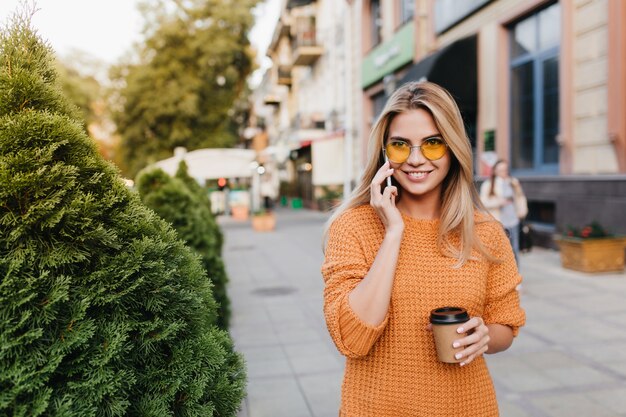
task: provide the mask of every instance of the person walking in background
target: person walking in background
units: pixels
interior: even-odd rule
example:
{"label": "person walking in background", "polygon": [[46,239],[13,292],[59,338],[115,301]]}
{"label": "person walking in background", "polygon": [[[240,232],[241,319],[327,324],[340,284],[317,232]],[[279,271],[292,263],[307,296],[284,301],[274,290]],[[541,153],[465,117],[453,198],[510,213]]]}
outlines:
{"label": "person walking in background", "polygon": [[[486,213],[481,212],[479,197],[474,186],[471,149],[457,105],[445,89],[431,82],[412,82],[402,86],[391,96],[370,134],[370,156],[360,184],[330,218],[325,235],[325,260],[321,269],[325,281],[324,312],[328,330],[338,350],[347,357],[343,382],[340,417],[379,417],[498,416],[494,387],[482,354],[502,352],[511,345],[525,319],[516,288],[521,281],[511,247],[501,225]],[[458,350],[455,365],[438,361],[429,321],[430,311],[443,306],[459,306],[469,311],[470,320],[457,328],[458,338],[452,343]]]}
{"label": "person walking in background", "polygon": [[504,160],[498,160],[493,166],[490,178],[481,185],[480,194],[481,200],[486,209],[493,215],[496,220],[500,221],[506,230],[510,242],[514,252],[516,261],[519,262],[520,222],[527,214],[527,201],[520,183],[518,179],[510,176],[508,163]]}

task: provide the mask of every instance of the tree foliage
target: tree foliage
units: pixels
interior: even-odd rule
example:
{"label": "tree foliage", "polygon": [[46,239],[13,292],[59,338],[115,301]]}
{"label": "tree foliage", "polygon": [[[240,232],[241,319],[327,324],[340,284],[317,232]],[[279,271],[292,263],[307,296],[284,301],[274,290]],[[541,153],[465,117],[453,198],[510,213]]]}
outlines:
{"label": "tree foliage", "polygon": [[87,126],[98,119],[93,104],[102,98],[103,92],[99,82],[93,76],[83,75],[77,70],[66,63],[57,60],[56,65],[56,70],[58,74],[58,79],[64,95],[70,102],[77,106],[81,114],[81,118]]}
{"label": "tree foliage", "polygon": [[177,177],[173,178],[160,169],[152,169],[148,171],[142,171],[138,176],[136,185],[143,202],[174,227],[180,237],[193,249],[200,255],[204,267],[213,284],[213,292],[219,307],[218,325],[227,330],[230,313],[230,304],[226,289],[228,279],[221,256],[222,234],[209,208],[208,199],[198,183],[187,174],[185,164],[179,170]]}
{"label": "tree foliage", "polygon": [[233,105],[246,87],[246,79],[253,69],[253,58],[247,35],[253,24],[253,17],[250,10],[257,0],[196,0],[178,1],[160,1],[144,14],[151,17],[146,41],[140,53],[139,63],[116,68],[110,73],[122,87],[120,91],[121,107],[114,117],[122,140],[122,149],[130,177],[148,164],[170,156],[175,146],[183,146],[191,150],[206,147],[229,147],[237,137],[232,122],[234,114]]}
{"label": "tree foliage", "polygon": [[245,375],[241,357],[235,353],[229,335],[212,324],[216,317],[216,306],[207,277],[197,255],[184,245],[170,226],[142,204],[137,195],[127,189],[114,167],[99,156],[93,142],[87,137],[75,108],[59,92],[51,49],[39,39],[31,27],[27,13],[16,15],[6,28],[0,29],[0,415],[23,416],[53,415],[58,416],[234,416],[243,396]]}

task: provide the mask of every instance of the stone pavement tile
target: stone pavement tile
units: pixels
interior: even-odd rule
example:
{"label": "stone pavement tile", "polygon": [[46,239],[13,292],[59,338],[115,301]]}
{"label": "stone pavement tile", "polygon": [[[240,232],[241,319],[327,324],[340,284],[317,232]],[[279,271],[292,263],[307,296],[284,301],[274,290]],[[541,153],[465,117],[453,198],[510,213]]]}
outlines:
{"label": "stone pavement tile", "polygon": [[524,328],[523,328],[515,339],[512,345],[506,352],[508,355],[515,354],[526,352],[532,352],[541,350],[545,350],[549,348],[549,344],[541,339],[537,338]]}
{"label": "stone pavement tile", "polygon": [[249,417],[313,417],[306,400],[296,380],[293,376],[287,376],[283,377],[257,378],[249,378],[247,392],[247,400]]}
{"label": "stone pavement tile", "polygon": [[583,365],[573,367],[551,368],[540,371],[552,379],[558,381],[562,387],[578,387],[599,384],[616,384],[618,381],[615,377]]}
{"label": "stone pavement tile", "polygon": [[592,391],[587,394],[591,399],[603,405],[614,412],[620,415],[626,415],[626,387],[619,388],[610,388]]}
{"label": "stone pavement tile", "polygon": [[547,350],[539,352],[525,353],[518,355],[518,359],[530,366],[539,370],[557,368],[563,368],[579,366],[579,362],[567,353],[560,350]]}
{"label": "stone pavement tile", "polygon": [[620,274],[604,275],[590,277],[591,285],[597,288],[602,292],[611,291],[617,293],[626,294],[626,273],[618,273]]}
{"label": "stone pavement tile", "polygon": [[266,301],[266,307],[269,317],[276,327],[289,323],[291,324],[296,323],[308,322],[309,318],[303,310],[301,305],[297,301],[296,299],[291,299],[288,301],[283,300],[277,301]]}
{"label": "stone pavement tile", "polygon": [[524,410],[517,404],[513,402],[506,400],[498,399],[499,414],[503,417],[532,417],[532,415],[528,413]]}
{"label": "stone pavement tile", "polygon": [[505,357],[506,352],[501,354],[492,356],[487,356],[487,362],[495,384],[504,388],[508,392],[519,393],[554,389],[560,388],[560,384],[555,380],[531,367],[517,356],[507,355]]}
{"label": "stone pavement tile", "polygon": [[[532,322],[545,320],[546,318],[555,319],[562,319],[571,317],[572,313],[572,309],[555,303],[553,299],[549,298],[532,297],[523,295],[521,298],[521,304],[526,312],[528,322]],[[524,328],[522,328],[523,333]]]}
{"label": "stone pavement tile", "polygon": [[493,378],[496,383],[506,388],[506,390],[518,393],[525,393],[556,389],[561,387],[560,383],[545,374],[534,369],[527,369],[512,373],[505,373],[501,374],[493,372]]}
{"label": "stone pavement tile", "polygon": [[230,328],[230,333],[238,349],[245,348],[251,346],[257,346],[272,345],[277,343],[277,336],[273,329],[266,326],[250,325],[246,323],[238,326]]}
{"label": "stone pavement tile", "polygon": [[244,325],[272,328],[272,323],[267,313],[263,307],[259,308],[258,306],[251,308],[246,308],[238,304],[240,303],[231,303],[231,307],[235,305],[237,314],[231,315],[230,327],[238,327],[241,325],[246,326]]}
{"label": "stone pavement tile", "polygon": [[[229,277],[237,277],[237,284],[240,285],[248,284],[254,282],[252,275],[249,273],[248,266],[244,263],[237,259],[228,259],[235,257],[225,255],[223,259]],[[241,258],[238,255],[237,258]]]}
{"label": "stone pavement tile", "polygon": [[564,393],[562,394],[554,394],[530,399],[531,403],[551,417],[616,417],[619,415],[610,409],[580,393]]}
{"label": "stone pavement tile", "polygon": [[270,346],[257,346],[238,349],[244,356],[246,361],[246,366],[248,378],[266,377],[275,376],[285,376],[292,375],[293,372],[286,354],[283,348],[279,345],[272,345]]}
{"label": "stone pavement tile", "polygon": [[612,371],[621,376],[625,378],[626,378],[626,361],[623,361],[619,362],[614,362],[608,363],[605,365],[609,366]]}
{"label": "stone pavement tile", "polygon": [[540,281],[536,279],[528,279],[524,275],[523,288],[523,294],[529,296],[557,300],[562,297],[579,296],[583,296],[589,293],[589,289],[585,286],[563,280],[552,280],[551,277],[546,277],[546,281]]}
{"label": "stone pavement tile", "polygon": [[626,338],[620,340],[620,339],[608,341],[601,343],[595,343],[590,345],[576,346],[572,346],[571,350],[594,362],[606,364],[614,364],[622,362],[626,362]]}
{"label": "stone pavement tile", "polygon": [[558,300],[558,304],[569,306],[575,309],[591,315],[600,313],[615,312],[619,312],[626,313],[626,306],[623,294],[610,294],[597,292],[580,296],[564,297]]}
{"label": "stone pavement tile", "polygon": [[295,374],[299,375],[335,372],[343,371],[344,363],[339,355],[330,350],[327,343],[320,342],[308,343],[283,345]]}
{"label": "stone pavement tile", "polygon": [[303,375],[299,377],[299,380],[305,395],[312,409],[314,417],[337,417],[341,399],[341,385],[343,377],[343,371],[311,375]]}
{"label": "stone pavement tile", "polygon": [[589,317],[582,316],[574,320],[544,320],[540,322],[529,323],[528,326],[536,336],[541,337],[559,345],[566,346],[573,344],[586,344],[601,341],[610,341],[614,339],[616,334],[619,334],[622,330],[617,327]]}
{"label": "stone pavement tile", "polygon": [[309,321],[304,321],[300,322],[290,322],[282,325],[278,324],[275,325],[275,330],[279,342],[284,345],[298,343],[308,342],[306,343],[320,342],[324,337],[319,328],[320,327],[313,322]]}

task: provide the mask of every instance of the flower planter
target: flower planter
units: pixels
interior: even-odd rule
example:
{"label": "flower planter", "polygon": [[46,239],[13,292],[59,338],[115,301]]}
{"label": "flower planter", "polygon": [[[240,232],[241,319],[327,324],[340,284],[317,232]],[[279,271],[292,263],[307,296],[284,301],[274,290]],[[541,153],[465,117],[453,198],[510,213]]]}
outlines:
{"label": "flower planter", "polygon": [[559,245],[562,267],[584,272],[620,272],[624,271],[625,255],[626,237],[584,238],[555,236],[555,242]]}
{"label": "flower planter", "polygon": [[248,219],[249,211],[248,206],[242,205],[233,205],[232,207],[231,205],[231,210],[232,218],[235,220],[240,220],[244,221]]}
{"label": "flower planter", "polygon": [[254,230],[257,231],[264,232],[271,231],[275,229],[276,221],[274,214],[270,213],[266,213],[264,214],[252,215],[252,225]]}

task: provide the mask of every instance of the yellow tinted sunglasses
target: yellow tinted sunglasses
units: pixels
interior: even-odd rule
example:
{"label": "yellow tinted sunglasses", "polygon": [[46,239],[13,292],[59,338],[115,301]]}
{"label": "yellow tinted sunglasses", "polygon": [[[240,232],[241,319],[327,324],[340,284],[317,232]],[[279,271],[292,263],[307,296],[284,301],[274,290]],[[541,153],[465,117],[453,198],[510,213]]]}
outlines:
{"label": "yellow tinted sunglasses", "polygon": [[407,161],[413,148],[419,148],[425,158],[431,161],[441,159],[446,153],[447,149],[447,145],[442,138],[436,137],[426,139],[421,145],[411,145],[406,141],[397,139],[393,139],[388,142],[385,147],[386,155],[390,161],[399,164]]}

